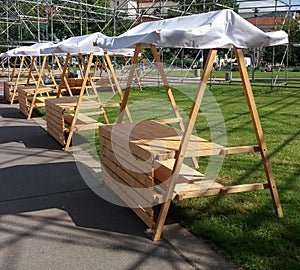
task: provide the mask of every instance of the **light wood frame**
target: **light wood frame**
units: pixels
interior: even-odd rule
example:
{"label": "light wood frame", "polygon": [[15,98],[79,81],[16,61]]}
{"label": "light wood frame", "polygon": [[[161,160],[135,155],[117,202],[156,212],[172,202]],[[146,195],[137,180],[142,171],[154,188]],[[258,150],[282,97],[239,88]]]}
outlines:
{"label": "light wood frame", "polygon": [[[245,64],[242,49],[234,47],[234,52],[238,63],[239,71],[242,81],[244,92],[246,98],[258,145],[256,146],[243,146],[224,148],[220,154],[230,154],[260,151],[262,161],[267,180],[267,182],[242,185],[237,185],[229,187],[223,186],[199,196],[199,192],[194,194],[195,197],[200,196],[207,196],[221,194],[225,194],[250,191],[255,190],[269,189],[271,194],[272,199],[276,214],[281,218],[283,214],[276,186],[264,137],[252,89]],[[185,127],[180,127],[184,131],[179,149],[176,153],[174,165],[172,169],[170,185],[167,190],[166,199],[162,204],[156,221],[149,222],[142,218],[145,223],[153,230],[153,240],[156,241],[160,239],[168,212],[173,196],[175,186],[181,170],[188,145],[203,98],[217,52],[217,49],[210,49],[203,73],[201,77],[196,95]],[[136,44],[135,51],[124,94],[117,123],[122,124],[123,117],[128,100],[139,53],[143,45],[149,46],[149,44]],[[177,107],[161,63],[155,45],[150,45],[151,50],[154,56],[158,70],[162,79],[170,102],[173,108],[175,116],[178,116]],[[133,209],[140,217],[138,209]]]}

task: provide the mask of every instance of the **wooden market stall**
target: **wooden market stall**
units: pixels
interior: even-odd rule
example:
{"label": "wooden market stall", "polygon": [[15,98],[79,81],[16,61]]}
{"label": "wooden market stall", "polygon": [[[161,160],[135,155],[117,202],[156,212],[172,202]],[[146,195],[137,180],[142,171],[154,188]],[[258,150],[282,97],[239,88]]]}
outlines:
{"label": "wooden market stall", "polygon": [[[131,47],[135,47],[135,53],[128,79],[117,124],[113,125],[100,126],[100,149],[102,170],[105,176],[102,180],[153,230],[153,240],[159,240],[161,236],[168,211],[172,200],[181,200],[187,198],[269,189],[276,213],[279,217],[283,215],[260,120],[244,60],[243,48],[262,47],[288,43],[287,33],[281,31],[264,33],[231,10],[222,10],[213,12],[169,19],[153,22],[143,23],[117,37],[105,38],[99,38],[96,43],[107,50]],[[165,88],[171,103],[175,102],[172,98],[170,87],[157,51],[157,47],[208,49],[209,53],[190,112],[188,119],[183,130],[179,130],[158,121],[150,120],[128,123],[123,123],[123,114],[129,98],[133,76],[137,62],[137,56],[142,47],[150,47]],[[238,65],[243,88],[253,126],[253,131],[256,137],[257,145],[246,145],[229,147],[212,142],[192,134],[199,110],[201,110],[208,80],[219,48],[233,48]],[[267,179],[255,183],[226,186],[219,183],[184,163],[186,158],[208,156],[218,156],[253,152],[259,151]],[[155,211],[156,204],[160,206],[158,216]]]}
{"label": "wooden market stall", "polygon": [[5,57],[14,58],[12,72],[10,73],[9,80],[5,82],[4,83],[4,96],[7,101],[11,104],[18,100],[19,97],[18,88],[22,86],[28,86],[34,84],[36,81],[35,77],[36,73],[31,71],[30,64],[31,58],[27,59],[26,56],[22,56],[15,53],[16,49],[13,49],[1,55],[1,57]]}
{"label": "wooden market stall", "polygon": [[[62,79],[60,83],[58,93],[56,98],[46,100],[46,110],[47,132],[52,136],[63,146],[65,151],[69,150],[74,132],[77,131],[97,128],[101,125],[109,123],[105,108],[110,107],[119,107],[121,103],[106,103],[101,100],[101,93],[98,89],[109,86],[113,93],[116,89],[121,101],[123,96],[120,86],[111,61],[109,53],[105,53],[102,49],[97,46],[93,46],[93,42],[100,36],[104,36],[100,33],[93,34],[76,37],[73,37],[62,42],[53,47],[43,50],[43,53],[51,53],[55,55],[63,53],[67,54],[62,74]],[[81,85],[78,85],[78,95],[71,98],[60,97],[62,86],[68,82],[67,73],[69,60],[73,55],[78,55],[80,65],[82,65],[81,76]],[[96,67],[93,74],[92,63],[98,66],[99,58],[102,63],[102,67],[106,69],[106,76],[101,75],[102,69],[98,75]],[[125,50],[122,52],[114,52],[113,55],[125,55],[132,54],[133,50]],[[104,116],[104,123],[98,120],[99,115]],[[126,108],[129,121],[131,120],[129,112]]]}
{"label": "wooden market stall", "polygon": [[[55,45],[51,42],[46,43],[38,43],[31,46],[25,46],[18,50],[18,54],[26,57],[30,57],[31,60],[30,65],[29,77],[34,69],[36,73],[34,84],[30,86],[24,86],[19,88],[19,107],[21,112],[29,119],[31,118],[34,108],[39,107],[45,106],[45,99],[52,98],[58,93],[58,86],[57,81],[61,80],[62,69],[61,67],[60,58],[56,57],[52,58],[52,54],[48,54],[41,52],[46,48],[52,47]],[[68,88],[61,90],[60,92],[64,91],[71,95],[73,94],[69,86]],[[58,68],[56,70],[53,64],[56,64]],[[49,60],[52,64],[52,67],[49,66]],[[38,60],[39,64],[36,64]]]}
{"label": "wooden market stall", "polygon": [[[12,104],[14,101],[19,99],[19,90],[22,88],[34,88],[38,84],[38,80],[40,71],[36,62],[36,57],[40,55],[37,53],[41,47],[45,46],[49,46],[53,44],[52,42],[48,42],[44,43],[37,43],[30,46],[26,46],[18,47],[8,51],[0,56],[3,57],[15,57],[13,69],[11,75],[10,80],[4,84],[5,98]],[[44,86],[44,80],[40,83]]]}

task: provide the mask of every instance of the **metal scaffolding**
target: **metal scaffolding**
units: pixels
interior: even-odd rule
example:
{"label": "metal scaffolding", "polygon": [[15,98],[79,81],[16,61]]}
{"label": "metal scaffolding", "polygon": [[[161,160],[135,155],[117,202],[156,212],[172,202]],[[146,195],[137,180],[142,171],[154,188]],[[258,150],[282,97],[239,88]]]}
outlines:
{"label": "metal scaffolding", "polygon": [[[263,30],[267,31],[282,29],[285,24],[285,30],[289,32],[289,21],[295,11],[300,9],[300,5],[293,4],[292,0],[280,0],[268,1],[269,5],[260,5],[266,1],[252,0],[221,1],[215,0],[207,1],[185,0],[181,1],[171,0],[138,0],[134,1],[130,0],[40,0],[5,0],[0,2],[0,49],[2,52],[14,47],[46,41],[59,41],[72,36],[81,35],[99,31],[108,35],[118,35],[133,27],[140,22],[148,21],[177,16],[181,16],[227,8],[231,8],[238,12],[245,18]],[[260,61],[261,54],[257,49],[253,54],[253,58],[254,68]],[[281,66],[288,66],[288,46],[281,62]],[[268,15],[272,22],[267,24],[265,20],[261,20]],[[274,57],[276,54],[276,47],[273,50],[273,66],[275,63]],[[180,51],[176,54],[181,55]]]}

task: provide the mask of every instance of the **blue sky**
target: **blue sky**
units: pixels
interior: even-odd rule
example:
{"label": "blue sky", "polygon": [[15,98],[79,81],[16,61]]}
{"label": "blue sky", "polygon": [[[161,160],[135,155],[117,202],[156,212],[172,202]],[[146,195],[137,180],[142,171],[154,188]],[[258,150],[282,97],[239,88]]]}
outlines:
{"label": "blue sky", "polygon": [[[240,12],[249,12],[253,11],[254,8],[258,8],[259,11],[273,11],[276,4],[275,0],[255,1],[250,1],[240,0],[242,1],[238,1],[240,5]],[[286,0],[278,0],[277,3],[277,10],[287,10],[289,2],[291,2],[292,10],[296,10],[294,9],[300,10],[300,0],[290,0],[292,1]]]}

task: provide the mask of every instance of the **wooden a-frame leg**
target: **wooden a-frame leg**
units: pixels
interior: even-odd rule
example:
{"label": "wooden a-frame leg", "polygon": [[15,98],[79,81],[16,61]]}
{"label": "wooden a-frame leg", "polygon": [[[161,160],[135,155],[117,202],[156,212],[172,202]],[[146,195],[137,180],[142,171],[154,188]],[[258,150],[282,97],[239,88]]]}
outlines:
{"label": "wooden a-frame leg", "polygon": [[117,121],[118,124],[122,123],[122,122],[127,104],[129,95],[131,88],[132,83],[134,76],[135,71],[138,60],[138,56],[141,49],[141,44],[136,44],[133,59],[132,57],[132,62],[127,80],[124,95],[122,98],[121,106],[120,107],[120,112]]}
{"label": "wooden a-frame leg", "polygon": [[166,197],[167,201],[162,204],[156,225],[153,235],[153,240],[156,241],[160,239],[169,208],[170,207],[172,195],[175,187],[175,182],[179,175],[181,167],[183,163],[185,154],[197,117],[204,95],[209,77],[217,51],[217,49],[211,49],[202,75],[194,101],[193,105],[191,109],[181,142],[179,149],[176,154],[175,158],[175,162],[170,181],[168,189],[166,193]]}
{"label": "wooden a-frame leg", "polygon": [[74,114],[72,122],[70,127],[68,136],[64,150],[64,151],[68,151],[70,146],[76,123],[78,114],[80,110],[80,106],[86,89],[87,81],[88,83],[90,69],[94,54],[92,52],[89,56],[88,62],[86,66],[84,79],[81,88],[80,93],[78,98],[77,103]]}
{"label": "wooden a-frame leg", "polygon": [[41,68],[40,68],[38,80],[34,91],[34,95],[32,99],[31,105],[27,116],[27,120],[29,120],[30,119],[33,112],[33,110],[35,106],[36,98],[39,91],[39,89],[42,79],[42,75],[45,68],[46,62],[46,56],[43,56],[43,59]]}
{"label": "wooden a-frame leg", "polygon": [[[109,55],[107,54],[109,53],[104,53],[104,56],[109,70],[112,75],[113,81],[115,85],[118,92],[119,97],[121,101],[123,100],[123,96],[121,88],[118,80],[113,66]],[[127,106],[126,105],[124,109],[127,116],[129,122],[131,122],[133,121],[131,115]]]}
{"label": "wooden a-frame leg", "polygon": [[260,149],[262,160],[269,185],[270,190],[275,210],[278,216],[282,218],[283,214],[279,197],[274,178],[267,149],[264,138],[264,136],[260,121],[253,94],[246,67],[244,61],[244,56],[242,50],[238,48],[234,48],[235,54],[237,59],[242,80],[246,97],[252,120],[255,131],[256,136]]}
{"label": "wooden a-frame leg", "polygon": [[16,95],[19,82],[21,74],[25,59],[25,56],[23,56],[21,62],[19,69],[19,70],[16,82],[15,83],[12,96],[11,99],[10,105],[12,105],[14,101]]}

